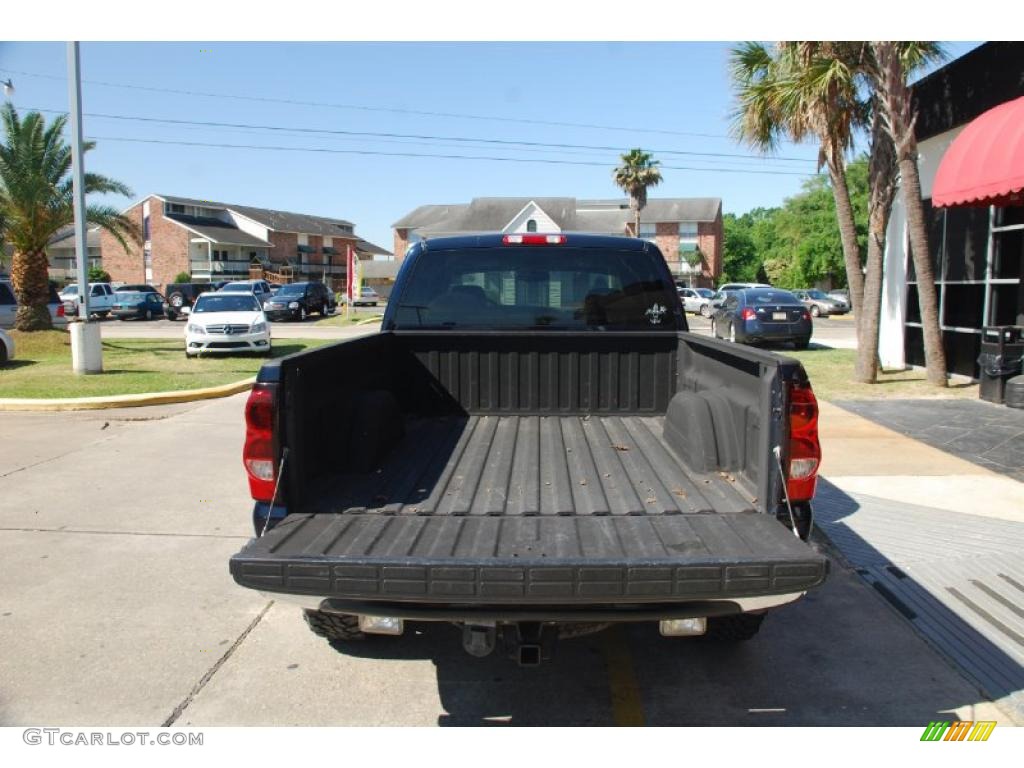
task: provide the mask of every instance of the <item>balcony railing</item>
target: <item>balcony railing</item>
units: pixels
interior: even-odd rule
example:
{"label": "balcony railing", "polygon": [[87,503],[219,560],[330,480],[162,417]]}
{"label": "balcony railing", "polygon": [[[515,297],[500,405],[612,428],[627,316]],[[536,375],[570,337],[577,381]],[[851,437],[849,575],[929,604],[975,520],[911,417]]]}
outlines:
{"label": "balcony railing", "polygon": [[246,259],[237,260],[211,261],[203,259],[201,260],[190,260],[189,264],[191,273],[193,276],[206,274],[211,275],[247,275],[249,271],[250,262]]}

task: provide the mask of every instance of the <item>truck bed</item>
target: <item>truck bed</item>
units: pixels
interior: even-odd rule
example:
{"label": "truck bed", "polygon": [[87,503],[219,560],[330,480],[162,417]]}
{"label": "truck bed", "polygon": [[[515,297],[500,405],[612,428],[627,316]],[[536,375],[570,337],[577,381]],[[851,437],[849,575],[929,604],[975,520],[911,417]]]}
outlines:
{"label": "truck bed", "polygon": [[369,513],[427,515],[655,515],[754,512],[752,501],[726,472],[695,473],[674,455],[661,438],[663,417],[548,416],[507,416],[467,415],[410,420],[404,437],[378,469],[367,474],[334,473],[321,482],[307,511],[322,513]]}
{"label": "truck bed", "polygon": [[413,332],[385,333],[311,350],[262,367],[260,381],[277,383],[283,389],[280,438],[288,450],[279,516],[263,532],[267,504],[254,515],[259,536],[231,558],[231,572],[238,584],[255,589],[345,602],[400,603],[406,606],[523,609],[670,605],[699,617],[717,609],[757,610],[748,600],[798,595],[824,581],[828,562],[780,522],[781,479],[772,460],[771,446],[784,439],[781,402],[782,380],[800,367],[794,362],[685,333]]}

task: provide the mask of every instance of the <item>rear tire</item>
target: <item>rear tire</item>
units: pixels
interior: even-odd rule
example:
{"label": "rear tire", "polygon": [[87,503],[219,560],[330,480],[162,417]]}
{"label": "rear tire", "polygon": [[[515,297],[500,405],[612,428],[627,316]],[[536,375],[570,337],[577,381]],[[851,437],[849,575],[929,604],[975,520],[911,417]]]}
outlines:
{"label": "rear tire", "polygon": [[797,350],[805,350],[809,347],[810,339],[809,338],[797,339],[794,343]]}
{"label": "rear tire", "polygon": [[709,318],[711,313],[710,305],[705,304],[701,305],[699,313],[702,317]]}
{"label": "rear tire", "polygon": [[304,615],[305,621],[313,633],[328,640],[331,644],[351,642],[364,640],[367,636],[358,629],[358,616],[350,614],[331,613],[310,609],[304,609]]}
{"label": "rear tire", "polygon": [[714,642],[725,643],[736,643],[748,641],[756,636],[764,620],[764,614],[753,614],[743,613],[733,615],[709,617],[707,621],[707,631],[703,637]]}

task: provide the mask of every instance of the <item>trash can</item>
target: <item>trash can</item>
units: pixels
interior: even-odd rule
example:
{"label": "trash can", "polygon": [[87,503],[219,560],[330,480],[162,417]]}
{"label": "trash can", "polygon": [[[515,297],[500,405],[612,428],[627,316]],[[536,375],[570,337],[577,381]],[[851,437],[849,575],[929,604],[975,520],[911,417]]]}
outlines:
{"label": "trash can", "polygon": [[979,359],[979,397],[989,402],[1000,404],[1004,402],[1006,382],[1012,377],[1021,374],[1024,361],[1024,328],[1017,326],[995,326],[984,328]]}
{"label": "trash can", "polygon": [[1005,388],[1005,404],[1009,407],[1017,409],[1024,409],[1024,374],[1010,378],[1006,383]]}

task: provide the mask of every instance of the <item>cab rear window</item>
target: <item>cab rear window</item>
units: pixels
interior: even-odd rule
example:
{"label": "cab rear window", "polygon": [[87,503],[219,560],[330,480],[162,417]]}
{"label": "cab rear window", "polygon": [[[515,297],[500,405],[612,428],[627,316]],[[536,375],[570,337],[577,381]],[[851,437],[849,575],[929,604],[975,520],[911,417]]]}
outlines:
{"label": "cab rear window", "polygon": [[614,330],[685,330],[676,289],[659,258],[644,252],[592,248],[508,246],[495,249],[457,249],[427,252],[419,258],[396,305],[394,328],[406,330],[448,328],[487,329]]}

